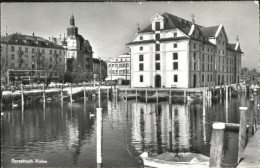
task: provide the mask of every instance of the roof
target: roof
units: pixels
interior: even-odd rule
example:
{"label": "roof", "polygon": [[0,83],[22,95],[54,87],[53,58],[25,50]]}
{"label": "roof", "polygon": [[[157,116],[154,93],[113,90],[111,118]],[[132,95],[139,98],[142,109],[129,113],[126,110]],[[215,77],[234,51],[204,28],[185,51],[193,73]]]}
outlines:
{"label": "roof", "polygon": [[38,36],[33,36],[18,34],[13,34],[3,37],[1,37],[1,44],[10,44],[17,45],[32,46],[48,48],[65,49],[60,45],[56,44],[50,41]]}
{"label": "roof", "polygon": [[[190,39],[189,38],[193,40],[200,41],[204,44],[216,46],[212,43],[209,40],[210,37],[215,37],[215,36],[217,32],[220,27],[220,25],[208,27],[206,27],[193,23],[192,22],[166,12],[161,15],[164,17],[164,30],[178,29],[188,36],[186,39]],[[133,41],[125,45],[137,44],[150,43],[155,43],[155,40],[146,40],[142,41]],[[149,24],[148,26],[138,32],[139,33],[145,33],[154,32],[154,30],[152,30],[152,24]],[[199,36],[191,35],[189,35],[190,32],[192,28],[192,25],[195,25],[195,29],[197,33],[198,31]],[[242,52],[239,46],[238,47],[236,51],[235,46],[237,45],[229,44],[232,46],[228,49],[232,50],[243,53]],[[179,38],[168,38],[166,39],[162,39],[159,41],[179,40]],[[184,37],[181,38],[184,39]]]}
{"label": "roof", "polygon": [[214,37],[219,27],[220,26],[214,26],[210,27],[202,27],[200,28],[201,32],[204,37]]}

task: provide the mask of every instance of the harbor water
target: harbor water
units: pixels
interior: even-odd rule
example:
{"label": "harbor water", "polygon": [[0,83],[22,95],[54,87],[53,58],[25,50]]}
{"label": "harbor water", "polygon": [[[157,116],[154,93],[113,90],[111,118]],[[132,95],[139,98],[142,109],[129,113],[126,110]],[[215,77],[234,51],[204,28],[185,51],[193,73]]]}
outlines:
{"label": "harbor water", "polygon": [[[212,129],[212,123],[217,121],[222,122],[239,123],[239,106],[247,106],[251,110],[256,110],[257,100],[251,101],[243,94],[239,94],[237,98],[231,98],[227,107],[224,100],[213,103],[209,101],[183,104],[169,104],[168,101],[161,102],[145,103],[134,100],[124,101],[121,98],[108,100],[104,97],[101,102],[101,106],[103,114],[103,167],[143,167],[142,161],[139,156],[142,152],[147,151],[155,155],[165,152],[181,152],[189,151],[203,154],[209,157],[210,149],[210,144]],[[98,104],[98,100],[89,100],[85,103],[51,102],[30,104],[26,104],[23,111],[19,108],[10,108],[2,110],[1,123],[1,163],[3,167],[96,167],[96,116],[91,114],[95,114]],[[223,165],[230,167],[234,167],[237,160],[238,142],[238,131],[225,131]],[[33,163],[15,163],[15,160],[33,160]],[[38,159],[43,161],[40,163],[34,161]]]}

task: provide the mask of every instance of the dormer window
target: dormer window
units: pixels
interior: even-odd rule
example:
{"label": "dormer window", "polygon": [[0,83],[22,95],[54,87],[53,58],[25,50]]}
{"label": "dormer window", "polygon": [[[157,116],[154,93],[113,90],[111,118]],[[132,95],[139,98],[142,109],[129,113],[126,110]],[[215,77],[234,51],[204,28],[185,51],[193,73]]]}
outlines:
{"label": "dormer window", "polygon": [[156,22],[155,25],[155,30],[158,31],[160,30],[160,22]]}
{"label": "dormer window", "polygon": [[174,33],[174,37],[177,37],[177,33]]}
{"label": "dormer window", "polygon": [[173,46],[175,48],[177,48],[177,43],[174,43]]}
{"label": "dormer window", "polygon": [[140,36],[140,40],[143,40],[143,36]]}
{"label": "dormer window", "polygon": [[140,47],[141,52],[143,49],[143,47]]}

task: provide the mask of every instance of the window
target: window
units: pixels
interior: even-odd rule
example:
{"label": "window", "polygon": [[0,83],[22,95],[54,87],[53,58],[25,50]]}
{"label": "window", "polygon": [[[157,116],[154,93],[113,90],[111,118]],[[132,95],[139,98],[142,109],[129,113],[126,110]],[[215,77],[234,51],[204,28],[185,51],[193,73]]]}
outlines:
{"label": "window", "polygon": [[144,67],[143,68],[143,63],[140,63],[139,66],[139,70],[142,71],[143,71]]}
{"label": "window", "polygon": [[60,63],[62,60],[61,56],[59,59]]}
{"label": "window", "polygon": [[160,51],[160,44],[156,44],[156,51]]}
{"label": "window", "polygon": [[178,60],[178,53],[173,53],[173,60]]}
{"label": "window", "polygon": [[143,55],[139,55],[139,61],[143,61]]}
{"label": "window", "polygon": [[194,61],[194,72],[196,69],[196,63]]}
{"label": "window", "polygon": [[143,40],[143,36],[140,36],[140,40]]}
{"label": "window", "polygon": [[194,44],[194,49],[196,49],[196,44]]}
{"label": "window", "polygon": [[202,74],[202,82],[204,82],[204,74]]}
{"label": "window", "polygon": [[57,54],[57,52],[58,51],[54,50],[54,54]]}
{"label": "window", "polygon": [[218,53],[220,54],[220,49],[218,49]]}
{"label": "window", "polygon": [[202,64],[202,71],[204,71],[204,64]]}
{"label": "window", "polygon": [[50,57],[50,61],[52,61],[52,57]]}
{"label": "window", "polygon": [[33,54],[32,59],[32,61],[34,61],[34,57],[35,58]]}
{"label": "window", "polygon": [[32,53],[36,52],[35,51],[34,47],[33,49],[32,47]]}
{"label": "window", "polygon": [[140,82],[143,82],[143,75],[140,75]]}
{"label": "window", "polygon": [[15,60],[15,57],[12,53],[11,58],[11,60]]}
{"label": "window", "polygon": [[177,33],[174,33],[174,37],[177,37]]}
{"label": "window", "polygon": [[155,25],[155,29],[156,31],[160,30],[160,22],[156,22]]}
{"label": "window", "polygon": [[178,75],[174,75],[174,82],[178,82]]}
{"label": "window", "polygon": [[173,70],[178,70],[178,62],[173,62]]}
{"label": "window", "polygon": [[155,38],[157,42],[160,38],[160,34],[156,34]]}
{"label": "window", "polygon": [[196,61],[196,53],[194,51],[194,61]]}
{"label": "window", "polygon": [[141,45],[140,50],[143,50],[143,47]]}
{"label": "window", "polygon": [[50,54],[52,54],[52,50],[50,50]]}
{"label": "window", "polygon": [[156,58],[154,59],[159,60],[160,60],[160,54],[156,54]]}
{"label": "window", "polygon": [[160,70],[160,63],[156,63],[156,70]]}
{"label": "window", "polygon": [[25,51],[25,53],[28,53],[28,48],[26,46]]}
{"label": "window", "polygon": [[45,54],[45,49],[42,49],[42,53]]}
{"label": "window", "polygon": [[175,49],[176,47],[177,49],[177,43],[176,43],[173,45]]}
{"label": "window", "polygon": [[14,46],[11,46],[11,50],[13,53],[15,49]]}
{"label": "window", "polygon": [[202,56],[202,60],[204,63],[204,53]]}
{"label": "window", "polygon": [[204,51],[204,46],[202,46],[202,51]]}
{"label": "window", "polygon": [[62,51],[60,49],[59,53],[61,56]]}

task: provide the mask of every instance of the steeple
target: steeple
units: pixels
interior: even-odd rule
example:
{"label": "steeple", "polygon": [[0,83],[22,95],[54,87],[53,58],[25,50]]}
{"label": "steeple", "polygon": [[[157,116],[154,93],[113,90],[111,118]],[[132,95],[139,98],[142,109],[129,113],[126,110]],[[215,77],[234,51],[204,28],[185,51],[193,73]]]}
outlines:
{"label": "steeple", "polygon": [[70,19],[70,25],[75,26],[75,20],[73,14],[72,15]]}
{"label": "steeple", "polygon": [[195,18],[194,20],[195,16],[194,14],[191,15],[192,21],[191,20],[192,24],[195,24]]}

